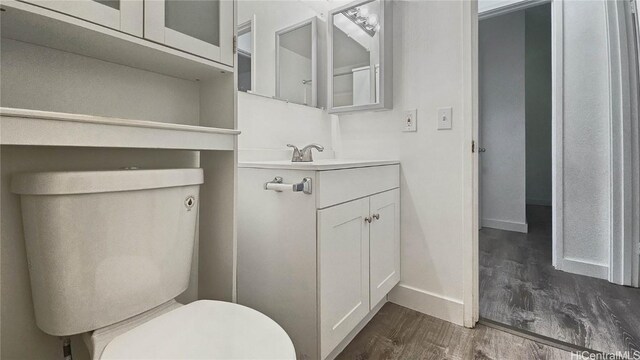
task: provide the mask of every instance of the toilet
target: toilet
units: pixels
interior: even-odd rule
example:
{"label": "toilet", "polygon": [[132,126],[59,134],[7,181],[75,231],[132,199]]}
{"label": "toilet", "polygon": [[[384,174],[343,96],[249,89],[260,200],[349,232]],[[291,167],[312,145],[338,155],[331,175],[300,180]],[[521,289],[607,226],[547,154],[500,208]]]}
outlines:
{"label": "toilet", "polygon": [[173,299],[188,288],[198,213],[199,186],[203,183],[203,169],[162,169],[99,171],[23,173],[12,176],[11,191],[21,196],[22,216],[36,321],[39,328],[50,335],[59,336],[82,335],[94,359],[296,359],[295,350],[286,332],[275,322],[260,312],[241,305],[222,301],[202,300],[183,305]]}

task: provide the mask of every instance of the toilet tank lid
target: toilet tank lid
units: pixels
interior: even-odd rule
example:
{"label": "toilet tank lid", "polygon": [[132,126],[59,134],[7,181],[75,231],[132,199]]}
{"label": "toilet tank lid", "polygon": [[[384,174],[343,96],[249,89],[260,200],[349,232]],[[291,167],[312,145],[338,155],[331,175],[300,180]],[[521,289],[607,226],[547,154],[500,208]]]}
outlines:
{"label": "toilet tank lid", "polygon": [[11,191],[16,194],[35,195],[52,195],[97,193],[127,191],[203,184],[203,171],[199,168],[189,168],[187,169],[162,169],[142,170],[138,169],[130,170],[82,171],[47,172],[19,173],[12,176]]}

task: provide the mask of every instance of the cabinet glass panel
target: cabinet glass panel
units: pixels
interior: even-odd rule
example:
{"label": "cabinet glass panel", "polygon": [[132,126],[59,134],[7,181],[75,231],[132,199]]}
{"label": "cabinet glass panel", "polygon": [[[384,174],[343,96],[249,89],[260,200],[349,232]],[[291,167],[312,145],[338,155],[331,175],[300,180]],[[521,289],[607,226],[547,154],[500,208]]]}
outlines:
{"label": "cabinet glass panel", "polygon": [[165,26],[173,30],[211,44],[216,46],[220,46],[220,0],[214,0],[202,1],[200,0],[167,0],[165,3]]}
{"label": "cabinet glass panel", "polygon": [[120,10],[120,0],[91,0],[117,10]]}

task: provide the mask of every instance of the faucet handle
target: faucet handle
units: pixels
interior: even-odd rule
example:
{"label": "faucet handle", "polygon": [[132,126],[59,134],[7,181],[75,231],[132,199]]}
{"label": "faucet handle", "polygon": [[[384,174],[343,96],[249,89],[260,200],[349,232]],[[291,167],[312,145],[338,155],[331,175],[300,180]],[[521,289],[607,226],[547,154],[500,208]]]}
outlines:
{"label": "faucet handle", "polygon": [[298,148],[297,146],[290,144],[288,144],[285,146],[293,148],[292,160],[290,161],[295,162],[301,162],[302,160],[302,153]]}
{"label": "faucet handle", "polygon": [[324,147],[318,144],[311,144],[306,146],[299,152],[301,152],[302,162],[312,162],[313,160],[312,153],[312,149],[315,149],[320,152],[324,151]]}
{"label": "faucet handle", "polygon": [[314,148],[320,152],[324,151],[324,147],[323,146],[318,144],[313,143],[306,146],[301,150],[304,154],[305,151],[311,151],[308,149]]}

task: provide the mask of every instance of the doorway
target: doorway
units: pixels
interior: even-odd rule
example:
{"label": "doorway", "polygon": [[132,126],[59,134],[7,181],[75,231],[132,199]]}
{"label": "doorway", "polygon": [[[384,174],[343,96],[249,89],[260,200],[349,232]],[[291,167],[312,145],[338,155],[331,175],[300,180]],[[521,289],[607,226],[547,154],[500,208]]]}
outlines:
{"label": "doorway", "polygon": [[614,246],[616,215],[616,199],[611,190],[615,184],[618,159],[615,155],[615,107],[618,101],[612,81],[611,42],[611,10],[605,1],[589,2],[528,2],[527,6],[515,6],[505,11],[491,11],[480,19],[478,27],[479,155],[478,177],[479,253],[479,314],[482,319],[525,333],[556,341],[576,349],[588,349],[609,353],[640,354],[640,313],[632,309],[640,309],[640,289],[614,284],[611,270],[617,266],[610,254]]}

